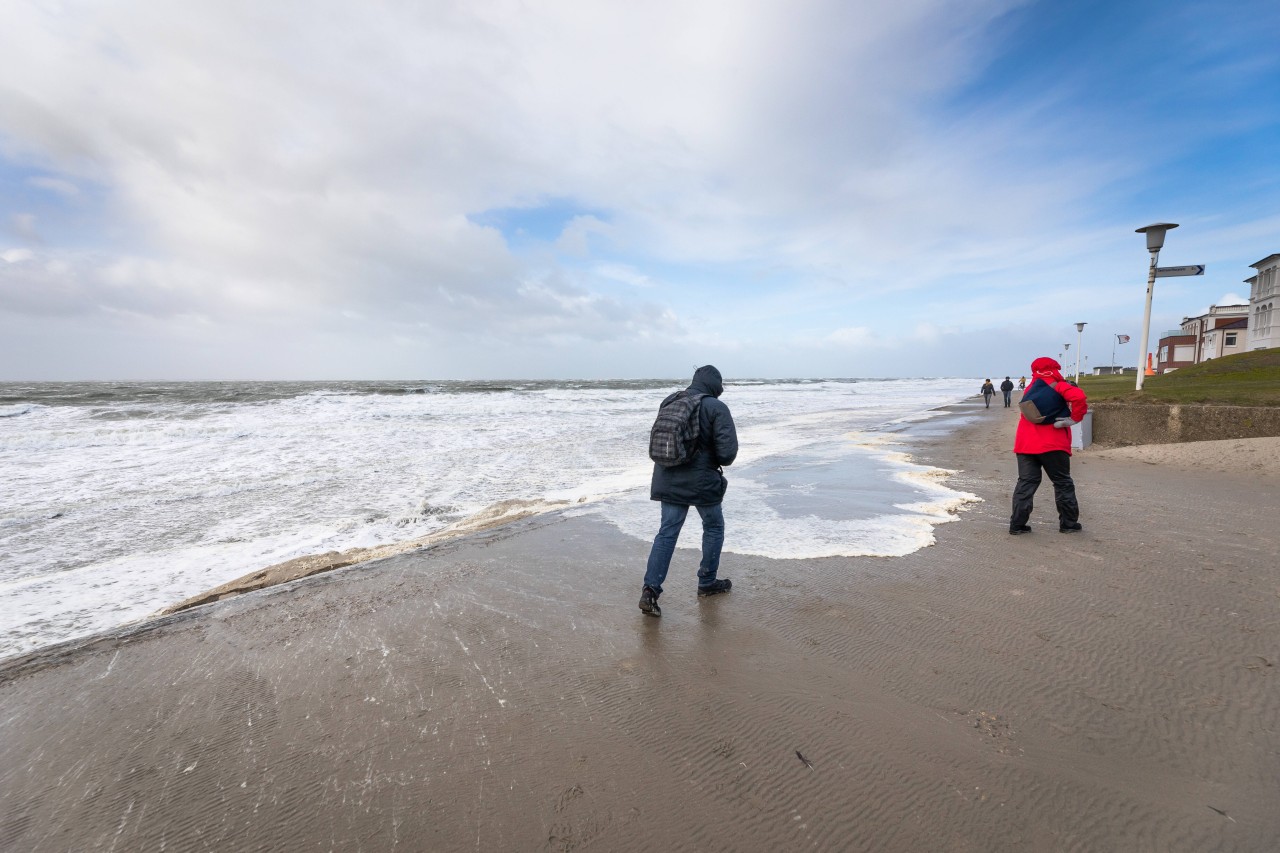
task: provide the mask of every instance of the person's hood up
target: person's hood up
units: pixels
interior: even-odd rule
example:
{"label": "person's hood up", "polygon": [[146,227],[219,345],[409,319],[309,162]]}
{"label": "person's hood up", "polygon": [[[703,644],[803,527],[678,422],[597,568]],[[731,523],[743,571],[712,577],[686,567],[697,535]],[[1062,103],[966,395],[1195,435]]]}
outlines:
{"label": "person's hood up", "polygon": [[721,373],[715,366],[706,365],[696,369],[689,389],[695,391],[713,396],[718,398],[723,393],[723,381]]}
{"label": "person's hood up", "polygon": [[1031,363],[1031,370],[1034,377],[1040,378],[1050,384],[1063,381],[1063,377],[1060,371],[1062,366],[1054,359],[1047,357],[1039,357]]}

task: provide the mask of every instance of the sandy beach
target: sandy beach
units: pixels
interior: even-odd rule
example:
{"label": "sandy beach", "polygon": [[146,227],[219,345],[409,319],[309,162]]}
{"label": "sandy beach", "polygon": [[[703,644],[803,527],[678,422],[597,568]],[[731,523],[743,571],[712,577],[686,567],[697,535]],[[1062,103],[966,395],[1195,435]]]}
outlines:
{"label": "sandy beach", "polygon": [[[953,406],[954,432],[923,430],[909,450],[916,459],[956,471],[949,482],[984,499],[937,529],[937,544],[905,557],[782,561],[725,554],[721,572],[736,583],[730,595],[696,601],[696,551],[677,551],[659,620],[643,617],[635,605],[648,546],[595,517],[564,510],[211,604],[84,641],[65,644],[0,664],[0,850],[496,850],[1269,851],[1280,837],[1280,526],[1280,453],[1270,439],[1111,450],[1092,448],[1074,457],[1084,533],[1059,535],[1048,483],[1040,488],[1030,536],[1007,535],[1015,409]],[[732,487],[726,502],[727,537],[733,538]]]}

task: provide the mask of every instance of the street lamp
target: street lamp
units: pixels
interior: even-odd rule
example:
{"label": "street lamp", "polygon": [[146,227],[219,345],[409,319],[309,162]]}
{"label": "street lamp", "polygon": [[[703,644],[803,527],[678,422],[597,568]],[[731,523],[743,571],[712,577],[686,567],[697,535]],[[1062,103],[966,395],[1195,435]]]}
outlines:
{"label": "street lamp", "polygon": [[[1146,357],[1148,343],[1152,298],[1157,269],[1158,254],[1164,243],[1166,232],[1179,226],[1171,223],[1157,223],[1136,229],[1136,233],[1145,233],[1150,259],[1150,263],[1139,358],[1139,362]],[[1142,391],[1145,371],[1140,363],[1137,371],[1136,390]]]}
{"label": "street lamp", "polygon": [[1080,371],[1082,344],[1082,333],[1084,326],[1088,323],[1082,322],[1075,323],[1078,332],[1077,349],[1077,360],[1075,380],[1076,384],[1079,384],[1080,378]]}

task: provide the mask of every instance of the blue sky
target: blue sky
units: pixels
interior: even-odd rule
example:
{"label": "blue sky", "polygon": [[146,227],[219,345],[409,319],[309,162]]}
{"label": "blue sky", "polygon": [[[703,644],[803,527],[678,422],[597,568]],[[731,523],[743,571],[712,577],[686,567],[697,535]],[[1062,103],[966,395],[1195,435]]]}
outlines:
{"label": "blue sky", "polygon": [[1039,354],[1057,355],[1083,320],[1089,364],[1110,362],[1112,334],[1132,335],[1119,360],[1137,364],[1147,257],[1136,226],[1173,220],[1161,265],[1207,263],[1206,276],[1157,282],[1152,333],[1247,292],[1248,265],[1280,249],[1280,57],[1267,35],[1280,30],[1280,6],[1272,2],[803,2],[710,0],[696,4],[438,2],[425,6],[122,2],[13,3],[0,38],[0,379],[625,377],[684,376],[691,364],[716,363],[728,377],[1017,375]]}

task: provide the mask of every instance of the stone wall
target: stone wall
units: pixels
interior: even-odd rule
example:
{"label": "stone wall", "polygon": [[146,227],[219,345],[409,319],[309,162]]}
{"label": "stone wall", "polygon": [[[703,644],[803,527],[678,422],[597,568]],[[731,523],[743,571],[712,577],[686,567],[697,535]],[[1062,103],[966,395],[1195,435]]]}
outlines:
{"label": "stone wall", "polygon": [[1109,446],[1174,443],[1196,441],[1280,436],[1280,407],[1253,407],[1183,404],[1121,404],[1102,401],[1089,406],[1094,414],[1092,436],[1094,443]]}

